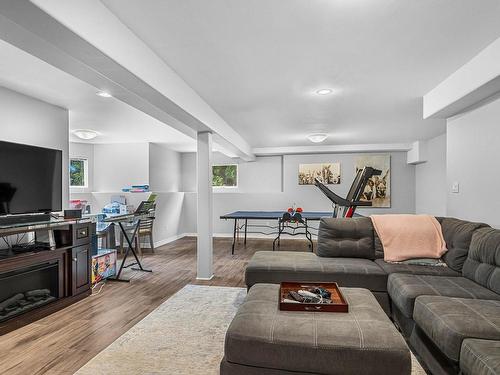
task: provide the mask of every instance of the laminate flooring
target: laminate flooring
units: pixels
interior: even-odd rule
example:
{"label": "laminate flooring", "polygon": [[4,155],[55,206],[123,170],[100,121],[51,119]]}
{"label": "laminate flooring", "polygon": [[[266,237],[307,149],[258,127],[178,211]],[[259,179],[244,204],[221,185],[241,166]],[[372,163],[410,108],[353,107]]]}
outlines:
{"label": "laminate flooring", "polygon": [[[153,255],[146,249],[142,259],[145,267],[153,269],[153,273],[144,273],[127,269],[122,276],[132,279],[130,283],[108,282],[98,285],[93,291],[93,295],[54,314],[0,337],[0,374],[26,375],[49,374],[67,375],[72,374],[166,300],[187,284],[193,284],[244,287],[244,270],[251,256],[258,250],[272,250],[272,239],[248,239],[247,245],[239,244],[233,257],[230,252],[231,246],[231,238],[215,238],[214,243],[214,278],[209,281],[196,281],[196,237],[185,237],[158,248]],[[281,240],[280,250],[297,251],[309,251],[305,240]]]}

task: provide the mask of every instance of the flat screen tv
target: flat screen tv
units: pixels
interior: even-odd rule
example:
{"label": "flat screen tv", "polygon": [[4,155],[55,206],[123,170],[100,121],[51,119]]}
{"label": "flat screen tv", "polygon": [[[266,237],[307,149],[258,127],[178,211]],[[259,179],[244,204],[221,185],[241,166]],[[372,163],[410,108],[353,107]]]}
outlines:
{"label": "flat screen tv", "polygon": [[0,141],[0,215],[35,213],[58,211],[62,210],[62,150],[57,150],[14,143]]}

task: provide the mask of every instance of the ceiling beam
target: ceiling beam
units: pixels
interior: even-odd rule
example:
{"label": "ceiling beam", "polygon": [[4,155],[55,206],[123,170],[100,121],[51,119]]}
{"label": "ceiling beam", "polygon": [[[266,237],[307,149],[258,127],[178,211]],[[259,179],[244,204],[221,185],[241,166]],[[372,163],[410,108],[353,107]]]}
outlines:
{"label": "ceiling beam", "polygon": [[253,153],[258,156],[286,155],[301,154],[319,154],[342,153],[357,153],[380,152],[404,152],[412,149],[412,144],[402,143],[396,144],[369,144],[347,145],[300,146],[282,147],[274,147],[254,148]]}
{"label": "ceiling beam", "polygon": [[211,131],[223,147],[244,160],[251,160],[255,158],[248,143],[231,127],[180,77],[145,44],[123,24],[98,0],[41,1],[17,0],[5,0],[0,2],[0,38],[21,49],[101,90],[107,91],[120,100],[195,139],[198,132]]}
{"label": "ceiling beam", "polygon": [[447,78],[423,97],[423,118],[449,118],[466,111],[474,107],[500,91],[500,37],[468,62]]}

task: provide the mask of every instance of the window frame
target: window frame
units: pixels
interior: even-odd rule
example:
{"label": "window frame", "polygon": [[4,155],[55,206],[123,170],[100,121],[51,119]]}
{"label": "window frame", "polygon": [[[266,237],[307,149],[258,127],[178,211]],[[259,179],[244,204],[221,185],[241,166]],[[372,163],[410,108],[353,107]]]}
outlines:
{"label": "window frame", "polygon": [[[69,187],[72,189],[85,189],[89,188],[89,175],[88,158],[82,157],[70,157],[69,160],[69,169],[68,173],[69,183]],[[82,185],[72,185],[71,182],[71,163],[73,160],[78,161],[83,161],[83,180],[84,184]]]}
{"label": "window frame", "polygon": [[236,168],[236,185],[232,186],[223,185],[221,186],[214,186],[212,182],[212,188],[215,189],[237,189],[239,186],[239,164],[235,163],[218,163],[216,164],[212,164],[212,180],[213,182],[213,168],[215,167],[228,166],[235,166]]}

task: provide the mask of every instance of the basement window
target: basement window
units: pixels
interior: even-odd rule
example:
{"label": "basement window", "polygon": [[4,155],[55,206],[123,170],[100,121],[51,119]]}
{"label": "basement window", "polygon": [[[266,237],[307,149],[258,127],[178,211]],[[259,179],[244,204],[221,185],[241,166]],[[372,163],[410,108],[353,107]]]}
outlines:
{"label": "basement window", "polygon": [[88,187],[88,160],[81,158],[71,158],[70,161],[69,175],[70,177],[70,187],[75,187],[84,188]]}
{"label": "basement window", "polygon": [[212,165],[212,187],[227,187],[236,188],[238,185],[238,164],[231,164],[227,165]]}

